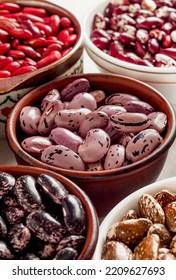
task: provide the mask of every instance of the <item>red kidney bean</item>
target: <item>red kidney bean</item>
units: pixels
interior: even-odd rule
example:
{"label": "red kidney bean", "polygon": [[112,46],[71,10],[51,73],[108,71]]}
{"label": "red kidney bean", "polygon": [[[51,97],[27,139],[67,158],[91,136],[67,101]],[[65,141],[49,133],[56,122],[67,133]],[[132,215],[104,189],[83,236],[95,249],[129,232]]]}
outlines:
{"label": "red kidney bean", "polygon": [[23,8],[22,11],[24,13],[30,14],[40,17],[46,17],[47,15],[47,14],[46,10],[42,8],[28,7],[27,6]]}
{"label": "red kidney bean", "polygon": [[96,37],[92,39],[92,41],[96,47],[100,49],[100,50],[104,50],[108,49],[108,48],[110,41],[111,40],[106,39],[108,38],[102,37],[96,38]]}
{"label": "red kidney bean", "polygon": [[13,58],[9,56],[2,58],[1,56],[0,69],[1,70],[3,70],[6,65],[13,61]]}
{"label": "red kidney bean", "polygon": [[54,62],[55,62],[61,58],[61,53],[58,51],[51,51],[51,52],[48,56],[43,58],[36,63],[36,65],[38,69],[46,66]]}
{"label": "red kidney bean", "polygon": [[20,44],[20,40],[16,38],[12,40],[11,43],[11,47],[12,49],[16,49],[19,44]]}
{"label": "red kidney bean", "polygon": [[2,29],[0,29],[0,40],[4,43],[5,43],[10,41],[10,37],[7,31],[6,31]]}
{"label": "red kidney bean", "polygon": [[18,14],[17,17],[18,21],[23,20],[30,20],[34,22],[44,22],[44,19],[40,17],[33,14],[26,13],[22,13],[22,12]]}
{"label": "red kidney bean", "polygon": [[37,61],[37,60],[41,59],[41,57],[40,53],[39,53],[32,48],[33,47],[22,45],[18,45],[17,50],[19,50],[23,52],[28,56],[33,59]]}
{"label": "red kidney bean", "polygon": [[57,15],[51,15],[50,20],[50,27],[51,25],[53,35],[55,35],[59,32],[60,26],[60,17]]}
{"label": "red kidney bean", "polygon": [[5,70],[10,72],[11,74],[19,68],[20,68],[20,63],[16,61],[13,61],[6,65],[5,69],[4,67],[4,72]]}
{"label": "red kidney bean", "polygon": [[146,47],[145,45],[137,41],[135,43],[135,51],[138,56],[142,58],[145,56],[146,52],[147,52]]}
{"label": "red kidney bean", "polygon": [[13,75],[11,76],[15,76],[31,72],[36,70],[38,69],[34,66],[28,65],[29,66],[24,66],[19,68],[11,74]]}
{"label": "red kidney bean", "polygon": [[47,25],[44,23],[39,22],[35,22],[35,26],[37,27],[44,32],[45,36],[47,36],[47,37],[51,35],[52,35],[52,30],[51,26]]}
{"label": "red kidney bean", "polygon": [[150,38],[148,42],[147,46],[149,53],[152,53],[150,54],[154,55],[159,52],[160,48],[160,46],[158,40],[155,38]]}
{"label": "red kidney bean", "polygon": [[3,43],[5,44],[1,44],[0,47],[0,55],[3,55],[7,53],[10,49],[10,44],[8,43]]}
{"label": "red kidney bean", "polygon": [[15,12],[20,12],[21,10],[21,6],[16,3],[6,2],[2,3],[0,5],[0,10],[4,10],[2,9],[7,10],[10,12],[17,13]]}
{"label": "red kidney bean", "polygon": [[16,28],[13,23],[8,20],[3,20],[5,21],[0,21],[0,28],[4,29],[6,31],[12,36],[16,38],[24,39],[27,40],[32,38],[32,33],[29,31],[25,29],[20,28]]}
{"label": "red kidney bean", "polygon": [[5,70],[0,70],[0,78],[7,78],[11,76],[11,73],[9,71]]}
{"label": "red kidney bean", "polygon": [[44,36],[44,31],[39,29],[31,20],[24,20],[23,22],[22,20],[21,27],[23,27],[25,29],[29,30],[32,34],[34,38],[36,38]]}
{"label": "red kidney bean", "polygon": [[61,17],[60,22],[61,26],[65,28],[71,27],[71,20],[67,17]]}
{"label": "red kidney bean", "polygon": [[72,50],[72,47],[66,49],[62,51],[61,52],[61,57],[63,57],[64,56]]}
{"label": "red kidney bean", "polygon": [[160,49],[159,53],[162,54],[164,54],[171,57],[172,59],[176,60],[176,48],[166,48],[164,49]]}
{"label": "red kidney bean", "polygon": [[50,44],[43,53],[42,57],[43,55],[43,57],[48,56],[51,52],[52,51],[59,51],[59,53],[62,49],[62,45],[58,43],[52,43],[54,44]]}
{"label": "red kidney bean", "polygon": [[61,30],[57,36],[57,39],[62,42],[65,43],[65,42],[68,38],[70,36],[68,30],[62,29],[64,30]]}
{"label": "red kidney bean", "polygon": [[25,58],[25,53],[24,52],[19,50],[14,50],[12,49],[8,51],[8,56],[10,56],[14,59],[21,59]]}
{"label": "red kidney bean", "polygon": [[25,66],[29,65],[37,67],[36,66],[36,61],[35,61],[32,59],[28,57],[25,57],[24,61],[23,59],[21,65],[21,66]]}

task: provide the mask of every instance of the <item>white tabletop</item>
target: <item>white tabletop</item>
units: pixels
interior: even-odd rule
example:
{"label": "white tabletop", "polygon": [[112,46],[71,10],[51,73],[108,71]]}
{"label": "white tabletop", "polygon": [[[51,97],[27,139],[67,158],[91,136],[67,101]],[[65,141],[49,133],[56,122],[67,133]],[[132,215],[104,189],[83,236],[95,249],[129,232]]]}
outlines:
{"label": "white tabletop", "polygon": [[[101,0],[91,0],[87,1],[79,0],[51,0],[49,1],[66,8],[73,12],[82,23],[84,16],[92,5],[96,5],[101,2],[103,1]],[[176,161],[176,139],[175,141],[171,147],[165,164],[161,173],[157,180],[159,180],[174,176],[176,176],[176,167],[175,169]],[[8,146],[7,142],[4,140],[0,140],[0,164],[16,164],[16,161],[13,154]],[[84,72],[87,73],[92,72],[96,73],[100,72],[99,68],[95,65],[93,61],[89,58],[85,51],[84,54]]]}

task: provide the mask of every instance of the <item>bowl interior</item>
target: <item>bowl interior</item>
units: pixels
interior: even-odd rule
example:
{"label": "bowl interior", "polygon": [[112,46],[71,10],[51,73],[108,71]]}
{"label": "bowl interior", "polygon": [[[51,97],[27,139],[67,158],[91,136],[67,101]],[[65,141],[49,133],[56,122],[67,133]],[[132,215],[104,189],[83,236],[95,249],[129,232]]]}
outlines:
{"label": "bowl interior", "polygon": [[[43,8],[48,11],[49,14],[55,14],[61,16],[59,17],[65,16],[70,18],[78,36],[77,40],[71,51],[60,59],[60,60],[52,63],[42,68],[32,72],[8,78],[0,79],[0,95],[11,91],[12,90],[18,90],[19,88],[32,86],[46,82],[46,78],[50,79],[60,75],[73,65],[78,59],[81,56],[82,52],[83,37],[81,25],[75,15],[71,12],[60,6],[49,1],[42,1],[36,0],[32,1],[24,0],[15,0],[14,2],[22,6],[27,6]],[[2,2],[7,2],[3,0]]]}
{"label": "bowl interior", "polygon": [[[9,145],[17,157],[21,158],[23,160],[28,164],[46,168],[46,169],[50,168],[56,172],[60,172],[64,175],[74,177],[84,177],[91,180],[97,178],[105,176],[110,176],[114,174],[118,175],[132,171],[146,165],[150,162],[154,161],[168,149],[174,140],[176,128],[175,121],[175,114],[171,105],[161,94],[151,87],[134,79],[118,75],[104,74],[78,74],[66,78],[62,77],[36,88],[27,94],[19,101],[18,101],[7,120],[6,129],[6,134]],[[123,92],[132,94],[137,96],[142,100],[148,102],[150,99],[150,104],[158,111],[162,111],[168,116],[168,123],[163,143],[152,153],[147,157],[135,163],[122,167],[118,169],[98,171],[89,172],[85,171],[68,170],[48,165],[33,157],[23,150],[19,143],[24,136],[24,134],[20,128],[19,123],[19,115],[22,108],[29,105],[39,105],[42,99],[51,89],[56,88],[59,90],[63,89],[68,84],[77,78],[81,78],[83,77],[88,78],[91,85],[90,90],[100,89],[105,91],[106,95],[117,92],[121,93]]]}
{"label": "bowl interior", "polygon": [[69,192],[71,194],[73,194],[79,198],[83,206],[86,213],[87,230],[86,233],[86,240],[78,259],[90,259],[92,256],[97,242],[99,230],[99,223],[96,211],[91,201],[84,191],[81,190],[78,186],[68,179],[61,175],[48,170],[45,170],[40,168],[29,166],[21,166],[1,165],[0,168],[0,172],[6,172],[12,175],[16,178],[17,178],[23,175],[30,175],[36,178],[41,174],[44,173],[49,175],[60,181],[66,188]]}
{"label": "bowl interior", "polygon": [[134,192],[125,198],[112,209],[107,215],[102,222],[100,226],[99,236],[95,252],[94,251],[93,259],[98,260],[102,259],[101,258],[102,248],[105,241],[106,234],[108,230],[111,226],[117,222],[121,221],[125,213],[129,210],[133,209],[137,211],[138,209],[138,200],[142,194],[147,194],[154,195],[158,192],[166,189],[172,192],[176,192],[176,177],[171,177],[148,185]]}

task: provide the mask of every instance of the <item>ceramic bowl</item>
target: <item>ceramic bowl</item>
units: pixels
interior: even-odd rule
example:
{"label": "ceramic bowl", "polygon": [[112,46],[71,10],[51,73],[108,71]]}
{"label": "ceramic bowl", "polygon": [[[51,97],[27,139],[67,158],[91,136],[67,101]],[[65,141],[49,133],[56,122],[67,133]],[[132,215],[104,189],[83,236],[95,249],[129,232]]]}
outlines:
{"label": "ceramic bowl", "polygon": [[97,214],[93,205],[89,198],[84,191],[83,191],[74,183],[65,177],[61,175],[48,170],[43,169],[29,166],[22,166],[8,165],[10,166],[5,165],[1,165],[0,168],[0,172],[5,172],[10,174],[16,178],[16,179],[24,175],[28,175],[32,176],[36,178],[41,174],[46,174],[53,177],[54,178],[63,184],[70,194],[74,195],[80,200],[85,211],[86,217],[86,228],[85,237],[86,237],[84,245],[77,258],[77,259],[82,260],[86,260],[91,259],[95,249],[97,240],[98,239],[99,225]]}
{"label": "ceramic bowl", "polygon": [[176,193],[176,177],[172,177],[170,178],[164,179],[145,186],[142,188],[132,193],[115,206],[106,216],[100,226],[99,236],[95,252],[93,256],[93,259],[98,260],[100,260],[102,255],[102,248],[105,241],[106,235],[109,228],[116,223],[122,220],[127,212],[127,211],[132,209],[138,212],[139,214],[138,205],[138,199],[144,194],[149,194],[153,196],[157,193],[163,190],[167,190],[173,193]]}
{"label": "ceramic bowl", "polygon": [[85,45],[87,52],[90,57],[97,65],[99,69],[105,73],[109,72],[127,76],[133,78],[138,79],[152,86],[162,93],[172,104],[176,104],[176,94],[175,96],[176,88],[175,76],[176,74],[176,67],[166,67],[164,68],[144,66],[131,63],[120,60],[109,55],[95,46],[92,42],[90,38],[90,34],[91,34],[94,15],[97,13],[103,14],[105,9],[110,2],[109,0],[105,0],[97,5],[92,6],[90,10],[87,13],[84,19],[84,25],[83,23]]}
{"label": "ceramic bowl", "polygon": [[[35,89],[23,97],[15,106],[7,120],[6,132],[6,136],[8,143],[16,158],[18,163],[31,165],[50,169],[71,179],[87,193],[91,199],[100,217],[104,217],[114,205],[126,196],[135,190],[140,188],[147,184],[156,180],[160,173],[164,165],[169,149],[175,138],[176,125],[175,122],[175,114],[171,105],[158,91],[144,83],[134,79],[118,75],[108,74],[89,74],[79,74],[68,77],[62,77],[50,82]],[[124,166],[117,169],[98,171],[84,171],[68,170],[52,166],[42,162],[30,155],[22,149],[20,143],[21,139],[24,135],[19,126],[19,115],[23,106],[39,104],[42,99],[51,89],[56,88],[59,90],[63,89],[66,85],[78,78],[87,78],[90,83],[90,91],[97,89],[103,90],[107,96],[115,92],[128,93],[135,95],[144,101],[149,102],[156,110],[165,112],[168,118],[168,122],[164,139],[161,145],[147,157],[135,163]]]}
{"label": "ceramic bowl", "polygon": [[[61,16],[59,17],[65,16],[70,18],[77,33],[78,37],[71,51],[70,51],[64,56],[60,59],[50,64],[35,71],[29,73],[16,76],[13,76],[9,78],[1,78],[0,81],[0,138],[4,138],[5,136],[4,130],[6,118],[14,104],[25,94],[35,87],[53,79],[58,76],[64,76],[83,72],[83,32],[80,24],[78,20],[74,14],[70,11],[55,4],[48,1],[40,1],[36,0],[32,1],[18,0],[12,2],[14,2],[23,6],[38,7],[43,8],[51,14],[55,14]],[[6,1],[0,1],[1,3]]]}

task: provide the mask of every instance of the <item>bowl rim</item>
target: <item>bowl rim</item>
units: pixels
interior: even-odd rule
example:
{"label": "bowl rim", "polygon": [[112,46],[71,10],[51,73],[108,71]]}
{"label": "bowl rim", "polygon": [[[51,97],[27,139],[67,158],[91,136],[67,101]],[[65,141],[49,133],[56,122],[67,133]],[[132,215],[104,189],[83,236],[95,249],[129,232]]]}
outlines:
{"label": "bowl rim", "polygon": [[[31,79],[32,77],[37,76],[49,70],[54,69],[52,68],[58,65],[61,65],[66,61],[72,57],[76,51],[80,48],[83,43],[83,40],[84,36],[82,26],[76,15],[69,10],[52,2],[51,1],[51,0],[46,1],[44,0],[35,0],[31,1],[31,3],[26,0],[15,0],[15,3],[22,4],[25,2],[27,2],[29,6],[33,6],[33,4],[35,4],[40,7],[52,7],[50,8],[54,7],[55,8],[62,13],[69,14],[73,19],[74,25],[76,22],[76,24],[79,28],[80,33],[79,31],[78,37],[72,49],[65,55],[57,61],[54,62],[46,66],[26,74],[22,74],[17,76],[6,78],[4,78],[5,85],[8,87],[1,90],[0,88],[0,96],[10,92],[11,91],[16,89],[19,85],[24,83]],[[1,1],[6,2],[6,0]]]}
{"label": "bowl rim", "polygon": [[161,75],[172,74],[176,74],[176,66],[166,67],[158,67],[144,66],[131,63],[120,60],[109,55],[104,52],[96,47],[93,43],[90,38],[90,32],[89,28],[91,27],[93,20],[93,15],[95,15],[95,11],[99,11],[101,13],[102,9],[106,7],[108,5],[109,1],[110,0],[106,0],[102,2],[97,4],[97,3],[91,6],[91,7],[85,16],[83,22],[83,26],[84,36],[85,46],[88,51],[93,53],[93,54],[106,62],[111,64],[114,66],[119,67],[137,72],[144,72],[148,74],[156,74],[156,73]]}
{"label": "bowl rim", "polygon": [[[86,218],[88,222],[88,229],[86,233],[86,240],[82,250],[78,258],[77,257],[78,260],[83,259],[88,259],[93,255],[94,249],[98,239],[99,231],[99,222],[97,213],[93,204],[88,195],[75,183],[66,177],[61,174],[53,172],[53,171],[44,169],[39,167],[20,165],[0,165],[0,174],[2,172],[1,171],[6,172],[11,174],[18,173],[27,174],[37,176],[40,172],[40,174],[45,173],[59,180],[65,185],[72,189],[74,188],[75,195],[79,194],[79,199],[80,199],[82,203],[86,213]],[[91,211],[86,211],[89,210]],[[93,236],[94,238],[91,237]]]}
{"label": "bowl rim", "polygon": [[[6,138],[10,148],[16,156],[20,158],[26,162],[30,165],[38,166],[46,169],[51,168],[52,171],[58,172],[66,176],[78,178],[85,178],[89,180],[95,179],[100,179],[106,178],[110,176],[116,176],[124,173],[131,172],[136,172],[137,168],[141,166],[145,166],[151,162],[157,161],[157,158],[169,149],[173,142],[175,138],[176,129],[176,125],[175,112],[172,106],[166,98],[158,91],[152,87],[143,82],[139,81],[135,79],[120,75],[114,74],[92,73],[87,73],[83,74],[76,74],[71,76],[63,77],[59,77],[54,80],[40,86],[34,89],[21,98],[15,105],[7,118],[5,127],[6,133]],[[24,101],[29,99],[35,91],[40,91],[49,84],[51,85],[59,81],[79,78],[82,77],[89,79],[89,77],[100,77],[116,79],[120,78],[128,82],[129,80],[138,85],[142,85],[144,88],[152,90],[154,92],[161,98],[162,102],[166,104],[170,111],[173,124],[169,136],[164,141],[163,145],[157,147],[149,156],[129,165],[114,169],[110,170],[96,171],[86,171],[70,170],[57,167],[49,165],[35,158],[22,149],[21,145],[18,141],[16,131],[16,126],[20,110],[19,109],[22,105]]]}
{"label": "bowl rim", "polygon": [[[108,228],[117,222],[121,220],[126,212],[127,211],[132,209],[137,210],[138,210],[137,205],[138,198],[144,193],[153,195],[157,193],[158,191],[166,189],[176,192],[176,176],[175,176],[160,180],[150,184],[146,185],[130,194],[123,199],[116,205],[115,205],[105,217],[100,225],[99,230],[99,235],[97,245],[94,253],[92,259],[97,260],[101,258],[102,246],[105,240],[106,235]],[[135,207],[128,208],[131,203],[134,204],[135,202]]]}

